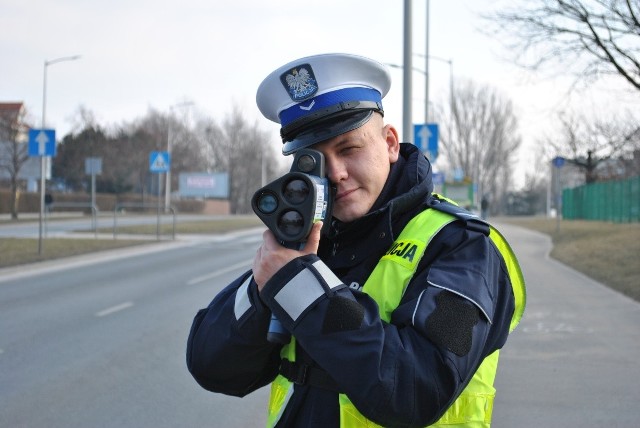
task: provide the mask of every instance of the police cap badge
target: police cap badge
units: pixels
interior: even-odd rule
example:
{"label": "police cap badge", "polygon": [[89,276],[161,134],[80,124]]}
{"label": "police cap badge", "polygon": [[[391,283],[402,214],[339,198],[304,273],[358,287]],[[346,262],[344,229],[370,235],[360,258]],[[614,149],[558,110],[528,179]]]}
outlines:
{"label": "police cap badge", "polygon": [[389,72],[383,64],[361,56],[346,54],[324,54],[303,58],[289,63],[272,72],[259,86],[256,98],[259,109],[266,118],[280,124],[283,143],[283,154],[290,154],[300,149],[358,128],[369,120],[374,111],[383,113],[382,98],[387,94],[391,82]]}

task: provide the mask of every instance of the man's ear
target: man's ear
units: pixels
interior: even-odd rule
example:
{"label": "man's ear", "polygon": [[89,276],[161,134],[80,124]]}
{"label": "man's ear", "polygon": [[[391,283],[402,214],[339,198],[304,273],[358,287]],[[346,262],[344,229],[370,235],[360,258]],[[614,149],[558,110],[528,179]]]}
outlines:
{"label": "man's ear", "polygon": [[397,130],[392,125],[388,124],[383,127],[383,135],[386,141],[388,149],[390,163],[395,163],[399,157],[400,145],[399,147],[400,142]]}

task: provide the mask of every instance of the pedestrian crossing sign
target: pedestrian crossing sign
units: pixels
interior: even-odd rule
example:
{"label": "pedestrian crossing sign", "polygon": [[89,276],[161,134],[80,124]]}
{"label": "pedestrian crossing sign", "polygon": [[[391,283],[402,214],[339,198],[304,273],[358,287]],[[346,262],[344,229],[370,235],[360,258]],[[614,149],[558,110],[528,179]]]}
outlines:
{"label": "pedestrian crossing sign", "polygon": [[170,167],[170,156],[168,152],[151,152],[149,159],[150,165],[150,172],[158,173],[167,172]]}

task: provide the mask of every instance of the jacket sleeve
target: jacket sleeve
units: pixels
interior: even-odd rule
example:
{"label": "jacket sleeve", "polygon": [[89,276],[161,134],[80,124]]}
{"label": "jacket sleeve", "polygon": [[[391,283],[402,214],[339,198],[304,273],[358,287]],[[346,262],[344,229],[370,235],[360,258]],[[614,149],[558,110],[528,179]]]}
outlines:
{"label": "jacket sleeve", "polygon": [[[327,372],[363,415],[380,425],[405,427],[430,425],[439,418],[465,387],[484,358],[504,343],[508,330],[510,314],[513,310],[513,298],[499,254],[485,235],[456,226],[447,226],[429,246],[426,262],[413,277],[398,308],[393,312],[390,324],[381,320],[376,302],[366,294],[347,288],[317,256],[305,256],[292,261],[265,285],[261,297],[315,363]],[[383,284],[391,288],[395,284]]]}
{"label": "jacket sleeve", "polygon": [[251,272],[247,272],[220,292],[207,308],[200,310],[195,316],[188,339],[186,356],[188,369],[197,382],[205,389],[236,396],[243,396],[271,382],[276,376],[280,359],[279,354],[281,347],[268,342],[266,338],[271,313],[260,300]]}

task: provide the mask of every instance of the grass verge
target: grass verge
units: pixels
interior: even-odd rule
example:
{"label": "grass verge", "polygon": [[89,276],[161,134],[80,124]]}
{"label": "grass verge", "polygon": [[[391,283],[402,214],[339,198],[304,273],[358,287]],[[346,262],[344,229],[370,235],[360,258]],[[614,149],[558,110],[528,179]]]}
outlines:
{"label": "grass verge", "polygon": [[42,255],[38,251],[38,239],[2,238],[0,241],[0,268],[13,266],[55,259],[94,252],[138,245],[147,243],[150,241],[134,240],[108,240],[86,239],[51,238],[44,240],[42,248]]}
{"label": "grass verge", "polygon": [[[640,264],[637,259],[640,254],[640,223],[620,224],[591,221],[562,221],[558,224],[556,219],[521,217],[501,217],[500,221],[517,225],[549,235],[553,242],[552,257],[604,284],[615,289],[640,302]],[[157,241],[132,240],[51,238],[44,241],[42,255],[38,255],[38,239],[0,239],[0,267],[5,267],[136,245],[140,245]],[[262,226],[260,220],[254,216],[240,216],[211,220],[177,223],[176,234],[216,234],[244,228]],[[118,228],[118,234],[156,234],[156,225],[130,226]],[[160,232],[164,235],[172,234],[172,224],[162,224]],[[111,233],[111,229],[102,232]]]}
{"label": "grass verge", "polygon": [[[101,251],[158,242],[154,240],[101,239],[81,238],[48,238],[43,241],[43,249],[42,254],[38,254],[38,239],[0,238],[0,268],[14,266]],[[176,234],[217,234],[245,228],[260,226],[262,222],[255,216],[239,216],[210,220],[176,223]],[[118,234],[153,235],[157,234],[157,227],[154,223],[149,225],[118,227]],[[173,229],[172,224],[161,224],[160,233],[165,237],[172,234]],[[112,234],[113,228],[99,230],[100,233]]]}
{"label": "grass verge", "polygon": [[556,219],[534,218],[504,217],[499,220],[517,225],[549,235],[552,239],[553,247],[550,256],[580,272],[640,302],[640,264],[637,259],[640,254],[640,223],[626,223],[622,224],[596,221],[574,220],[562,220],[558,223]]}
{"label": "grass verge", "polygon": [[[261,226],[264,224],[255,216],[239,216],[213,220],[191,221],[176,224],[175,234],[216,234],[246,228]],[[157,224],[149,224],[145,225],[123,226],[117,229],[117,234],[131,234],[156,235],[158,227]],[[174,226],[166,221],[160,225],[160,233],[164,235],[171,235]],[[113,228],[107,229],[99,229],[99,233],[113,233]]]}

